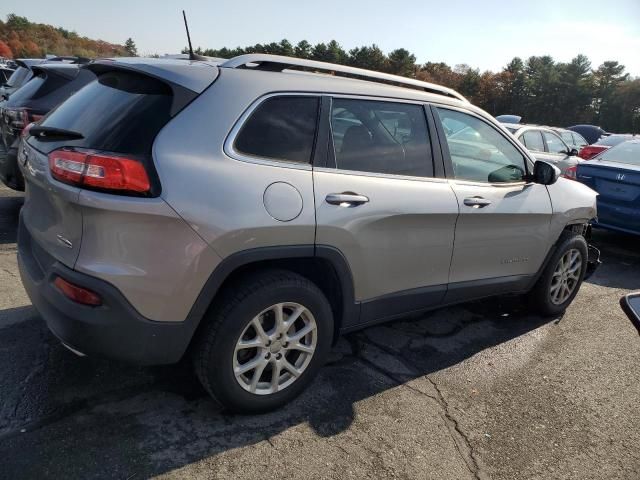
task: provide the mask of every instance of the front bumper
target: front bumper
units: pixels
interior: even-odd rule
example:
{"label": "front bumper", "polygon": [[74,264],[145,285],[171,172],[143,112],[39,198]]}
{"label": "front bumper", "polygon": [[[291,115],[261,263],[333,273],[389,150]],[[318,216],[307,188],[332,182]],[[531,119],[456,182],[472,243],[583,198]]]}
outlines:
{"label": "front bumper", "polygon": [[[18,263],[22,282],[29,297],[53,334],[61,340],[63,344],[78,353],[91,356],[102,356],[140,365],[155,365],[176,363],[184,354],[190,342],[194,329],[190,322],[158,322],[149,320],[140,315],[119,291],[112,285],[99,279],[75,271],[58,262],[34,242],[23,222],[21,215],[18,242]],[[69,281],[92,290],[101,296],[103,303],[99,308],[83,305],[66,298],[52,283],[58,275]]]}

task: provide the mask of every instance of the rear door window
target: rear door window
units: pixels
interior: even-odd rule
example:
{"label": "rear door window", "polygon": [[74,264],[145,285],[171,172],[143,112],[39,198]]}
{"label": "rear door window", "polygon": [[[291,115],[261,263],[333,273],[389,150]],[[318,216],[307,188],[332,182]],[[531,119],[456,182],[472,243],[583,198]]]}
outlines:
{"label": "rear door window", "polygon": [[547,151],[551,153],[567,153],[567,145],[563,142],[559,136],[551,132],[543,131],[543,135],[547,146]]}
{"label": "rear door window", "polygon": [[574,141],[571,132],[562,132],[561,134],[561,138],[569,145],[573,145],[574,143]]}
{"label": "rear door window", "polygon": [[80,133],[84,138],[77,140],[55,141],[31,137],[29,141],[40,150],[47,153],[63,146],[83,147],[113,152],[135,154],[150,154],[154,139],[159,131],[171,118],[172,92],[169,86],[162,82],[144,75],[128,72],[112,71],[103,74],[70,97],[42,121],[41,125]]}
{"label": "rear door window", "polygon": [[269,98],[259,105],[244,124],[235,141],[234,147],[237,152],[247,155],[299,163],[310,163],[315,139],[318,120],[319,98],[312,96],[281,96]]}
{"label": "rear door window", "polygon": [[572,133],[574,140],[574,145],[576,145],[578,147],[582,147],[589,144],[588,143],[581,135],[580,135],[574,132]]}
{"label": "rear door window", "polygon": [[522,138],[527,149],[534,151],[543,152],[545,151],[544,143],[542,137],[541,132],[537,130],[528,130],[523,133]]}
{"label": "rear door window", "polygon": [[429,177],[433,175],[433,164],[431,148],[424,109],[422,105],[351,99],[335,98],[332,102],[331,125],[337,169],[407,176]]}

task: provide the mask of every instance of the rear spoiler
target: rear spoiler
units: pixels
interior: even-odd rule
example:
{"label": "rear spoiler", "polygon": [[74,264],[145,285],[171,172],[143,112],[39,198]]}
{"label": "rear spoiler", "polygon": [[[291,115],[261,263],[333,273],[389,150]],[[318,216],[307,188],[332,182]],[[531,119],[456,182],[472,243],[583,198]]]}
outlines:
{"label": "rear spoiler", "polygon": [[47,73],[54,73],[59,76],[67,79],[72,80],[76,78],[79,72],[79,66],[66,64],[64,69],[58,65],[52,64],[42,64],[40,65],[34,65],[31,69],[34,75],[38,75],[41,73],[49,74]]}
{"label": "rear spoiler", "polygon": [[[122,62],[111,60],[100,60],[81,67],[88,69],[99,76],[108,72],[119,71],[127,72],[149,77],[165,84],[171,88],[173,96],[173,101],[170,114],[174,116],[196,98],[208,86],[217,78],[218,74],[217,67],[214,72],[209,69],[206,85],[202,78],[192,78],[178,71],[151,64],[141,63]],[[191,67],[196,73],[199,69],[196,65]],[[185,67],[189,68],[186,63]],[[166,66],[170,66],[168,62]]]}

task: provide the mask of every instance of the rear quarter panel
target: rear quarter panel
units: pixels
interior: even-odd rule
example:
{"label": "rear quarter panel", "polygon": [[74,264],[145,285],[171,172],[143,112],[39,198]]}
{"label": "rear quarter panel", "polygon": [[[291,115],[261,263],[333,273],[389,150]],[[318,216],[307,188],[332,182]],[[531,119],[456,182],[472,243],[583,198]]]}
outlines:
{"label": "rear quarter panel", "polygon": [[[275,80],[279,76],[262,72],[253,72],[249,75],[229,69],[222,69],[216,82],[163,129],[154,143],[154,159],[162,187],[162,198],[223,258],[239,251],[270,246],[313,245],[315,234],[315,214],[311,166],[258,159],[246,161],[233,158],[225,152],[224,144],[231,130],[248,107],[258,98],[282,88],[282,83]],[[264,208],[264,197],[267,187],[278,182],[285,182],[297,189],[301,199],[301,212],[290,221],[277,221]]]}

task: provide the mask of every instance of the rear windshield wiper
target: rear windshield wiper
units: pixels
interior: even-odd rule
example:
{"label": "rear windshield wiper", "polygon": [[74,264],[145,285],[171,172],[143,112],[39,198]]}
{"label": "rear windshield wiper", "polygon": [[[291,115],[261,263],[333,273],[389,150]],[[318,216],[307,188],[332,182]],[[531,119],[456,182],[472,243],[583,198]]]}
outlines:
{"label": "rear windshield wiper", "polygon": [[36,137],[40,139],[60,139],[58,138],[74,140],[75,139],[82,139],[85,137],[80,133],[75,131],[53,127],[43,126],[37,125],[39,126],[33,126],[29,131],[29,135]]}

